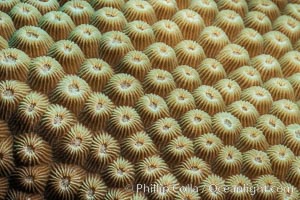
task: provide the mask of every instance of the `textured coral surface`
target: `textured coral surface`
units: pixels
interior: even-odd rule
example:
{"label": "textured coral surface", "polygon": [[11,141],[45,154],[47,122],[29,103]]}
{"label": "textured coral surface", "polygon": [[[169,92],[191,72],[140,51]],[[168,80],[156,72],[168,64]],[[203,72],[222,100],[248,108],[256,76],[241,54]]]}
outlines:
{"label": "textured coral surface", "polygon": [[300,200],[300,0],[107,0],[1,0],[0,5],[0,200],[220,200]]}

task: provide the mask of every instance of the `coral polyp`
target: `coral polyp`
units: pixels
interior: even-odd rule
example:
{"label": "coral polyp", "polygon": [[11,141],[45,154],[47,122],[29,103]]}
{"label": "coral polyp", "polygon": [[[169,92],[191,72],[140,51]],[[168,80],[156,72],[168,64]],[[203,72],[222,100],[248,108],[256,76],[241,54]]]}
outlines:
{"label": "coral polyp", "polygon": [[199,158],[195,157],[191,157],[184,162],[179,165],[174,169],[174,173],[177,178],[182,185],[185,185],[190,184],[194,186],[195,185],[199,185],[207,176],[211,174],[211,170],[209,165],[206,162]]}
{"label": "coral polyp", "polygon": [[43,114],[45,113],[49,103],[47,96],[37,92],[31,92],[27,95],[26,95],[20,103],[17,109],[14,113],[10,118],[9,121],[10,129],[16,134],[28,132],[35,131],[40,121]]}
{"label": "coral polyp", "polygon": [[263,34],[264,34],[272,30],[272,23],[268,16],[261,12],[257,11],[251,11],[246,15],[244,19],[244,23],[247,28],[251,28],[257,31],[258,33]]}
{"label": "coral polyp", "polygon": [[299,156],[300,154],[300,150],[299,146],[300,140],[299,141],[300,126],[298,122],[297,124],[293,124],[286,126],[286,128],[284,132],[285,133],[284,138],[282,144],[291,149],[295,156]]}
{"label": "coral polyp", "polygon": [[8,137],[4,139],[1,139],[0,144],[0,152],[2,156],[1,155],[0,164],[0,173],[1,177],[3,177],[10,176],[13,171],[15,167],[14,157],[13,146],[13,139],[12,137]]}
{"label": "coral polyp", "polygon": [[98,48],[99,42],[100,37],[101,39],[101,34],[99,30],[95,27],[91,25],[86,24],[82,24],[73,29],[70,33],[68,37],[68,39],[76,43],[80,48],[84,54],[86,58],[97,58],[99,54]]}
{"label": "coral polyp", "polygon": [[242,91],[241,98],[242,100],[250,102],[256,108],[260,115],[267,114],[272,106],[273,102],[273,99],[269,91],[264,88],[258,86],[254,86],[246,89]]}
{"label": "coral polyp", "polygon": [[18,190],[13,189],[9,189],[11,190],[8,190],[6,197],[6,199],[10,200],[17,199],[29,199],[27,198],[32,199],[41,200],[45,197],[42,197],[42,196],[38,194],[28,193]]}
{"label": "coral polyp", "polygon": [[226,45],[230,43],[230,42],[227,35],[226,34],[221,28],[214,26],[209,26],[205,28],[204,29],[200,34],[197,40],[198,43],[202,46],[207,57],[211,58],[215,58],[219,53]]}
{"label": "coral polyp", "polygon": [[242,46],[248,51],[250,58],[257,56],[263,53],[263,37],[255,30],[250,28],[246,28],[242,30],[236,38],[234,42],[239,45]]}
{"label": "coral polyp", "polygon": [[178,11],[172,18],[172,22],[173,21],[177,24],[183,35],[183,38],[187,40],[196,40],[199,35],[204,28],[205,26],[204,22],[201,16],[196,12],[192,10],[188,9]]}
{"label": "coral polyp", "polygon": [[128,137],[121,142],[121,147],[122,155],[127,159],[133,163],[135,163],[153,155],[157,154],[156,147],[151,138],[144,132],[138,132]]}
{"label": "coral polyp", "polygon": [[0,5],[0,11],[5,12],[9,12],[14,6],[20,2],[19,0],[5,0],[1,2]]}
{"label": "coral polyp", "polygon": [[241,172],[242,166],[242,153],[232,146],[224,146],[219,152],[215,159],[214,160],[211,166],[214,173],[224,178],[226,178],[230,176],[239,174]]}
{"label": "coral polyp", "polygon": [[0,104],[1,110],[0,115],[0,119],[7,120],[9,119],[16,110],[19,104],[22,100],[31,90],[29,86],[25,83],[19,81],[13,80],[8,80],[6,81],[1,81],[0,84]]}
{"label": "coral polyp", "polygon": [[147,23],[143,21],[141,21],[137,20],[139,21],[134,21],[127,23],[123,29],[123,32],[130,38],[133,45],[136,50],[142,51],[147,47],[153,43],[155,42],[155,36],[152,27]]}
{"label": "coral polyp", "polygon": [[266,114],[264,115],[262,115],[257,119],[255,127],[262,131],[264,134],[266,138],[268,143],[271,145],[276,145],[281,143],[283,139],[284,135],[285,126],[282,121],[275,116],[274,115]]}
{"label": "coral polyp", "polygon": [[84,106],[84,104],[87,99],[90,95],[91,90],[88,84],[82,79],[74,75],[70,75],[66,76],[58,82],[57,86],[53,89],[49,96],[51,102],[53,103],[57,103],[62,105],[69,109],[76,114],[80,114],[79,113]]}
{"label": "coral polyp", "polygon": [[194,143],[195,155],[200,158],[207,162],[207,163],[211,164],[218,154],[219,152],[223,147],[224,146],[223,143],[220,138],[218,138],[215,134],[209,133],[207,133],[195,138]]}
{"label": "coral polyp", "polygon": [[170,72],[178,66],[178,61],[174,49],[168,45],[162,42],[157,42],[148,46],[144,51],[144,52],[148,57],[149,58],[152,65],[152,68],[156,68],[168,71]]}
{"label": "coral polyp", "polygon": [[180,10],[185,9],[191,4],[192,0],[176,0],[177,5],[179,9]]}
{"label": "coral polyp", "polygon": [[184,114],[189,111],[196,108],[195,102],[193,97],[192,94],[187,91],[183,89],[174,89],[166,98],[166,102],[168,106],[170,113],[170,114],[173,118],[178,119]]}
{"label": "coral polyp", "polygon": [[48,166],[46,165],[36,165],[38,166],[20,167],[16,168],[13,174],[12,175],[12,183],[16,185],[17,185],[18,188],[27,192],[36,193],[40,193],[40,194],[44,192],[47,182],[48,177],[50,170]]}
{"label": "coral polyp", "polygon": [[254,195],[254,199],[264,199],[262,200],[271,199],[275,199],[276,195],[277,194],[273,192],[271,188],[274,187],[278,187],[280,186],[280,182],[275,176],[271,175],[261,175],[263,176],[259,176],[257,179],[253,180],[253,186],[259,188],[266,188],[266,190],[258,190],[256,194]]}
{"label": "coral polyp", "polygon": [[292,50],[292,44],[288,37],[282,33],[278,31],[271,31],[267,33],[266,32],[263,36],[264,40],[264,53],[267,54],[268,54],[278,59],[286,53]]}
{"label": "coral polyp", "polygon": [[85,174],[84,170],[79,167],[75,165],[70,165],[61,163],[57,163],[52,166],[52,167],[48,180],[46,192],[48,198],[55,199],[74,199],[80,187],[82,182],[84,179]]}
{"label": "coral polyp", "polygon": [[242,125],[239,119],[235,117],[235,116],[228,112],[221,112],[216,114],[215,114],[212,119],[212,129],[213,133],[217,135],[223,142],[226,145],[234,145],[239,136],[240,132],[242,129]]}
{"label": "coral polyp", "polygon": [[93,93],[87,100],[83,108],[78,116],[79,121],[93,131],[100,131],[106,127],[107,123],[108,120],[115,106],[109,98],[105,94],[101,93]]}
{"label": "coral polyp", "polygon": [[252,58],[250,62],[253,67],[260,73],[262,81],[265,82],[270,79],[273,78],[277,77],[282,78],[283,76],[282,68],[281,68],[280,64],[277,59],[270,55],[266,54],[262,54]]}
{"label": "coral polyp", "polygon": [[162,176],[168,174],[170,169],[169,168],[168,166],[162,158],[156,155],[145,158],[136,164],[136,181],[139,183],[147,184],[151,184],[153,183]]}
{"label": "coral polyp", "polygon": [[91,25],[96,26],[94,27],[98,28],[101,33],[105,33],[111,31],[121,31],[125,25],[126,25],[127,21],[125,17],[122,12],[117,9],[110,7],[104,7],[95,12],[94,13],[90,21]]}
{"label": "coral polyp", "polygon": [[222,190],[217,189],[220,188],[224,188],[225,186],[225,181],[221,177],[214,174],[213,174],[209,176],[200,184],[201,189],[202,188],[200,192],[202,198],[204,198],[210,200],[220,200],[225,199],[225,192]]}
{"label": "coral polyp", "polygon": [[129,200],[131,198],[132,194],[132,192],[124,189],[118,188],[109,188],[105,194],[104,198],[108,200],[123,199],[127,199]]}
{"label": "coral polyp", "polygon": [[214,87],[210,86],[203,85],[194,90],[193,94],[197,108],[202,110],[206,112],[210,115],[212,116],[219,112],[221,112],[225,110],[225,103],[220,93]]}
{"label": "coral polyp", "polygon": [[53,43],[53,40],[49,34],[44,30],[38,27],[32,26],[24,26],[16,31],[14,33],[9,41],[9,45],[12,47],[17,48],[24,51],[26,53],[32,58],[46,55],[46,54]]}
{"label": "coral polyp", "polygon": [[280,16],[280,11],[276,4],[272,1],[264,0],[254,0],[256,1],[251,1],[249,4],[249,10],[254,11],[259,11],[263,13],[267,16],[268,16],[271,21],[273,22],[276,18]]}
{"label": "coral polyp", "polygon": [[204,22],[206,26],[210,26],[214,22],[215,18],[219,11],[217,5],[217,3],[213,0],[192,0],[190,4],[189,9],[190,9],[196,12],[202,17]]}
{"label": "coral polyp", "polygon": [[176,84],[176,85],[178,88],[182,88],[190,92],[197,88],[201,85],[201,80],[199,75],[197,71],[193,68],[189,66],[185,65],[181,65],[177,67],[172,71],[172,75]]}
{"label": "coral polyp", "polygon": [[272,165],[273,174],[279,179],[281,180],[285,180],[287,175],[289,171],[293,161],[295,158],[295,157],[292,151],[287,147],[283,145],[273,145],[275,146],[271,146],[267,151],[268,156]]}
{"label": "coral polyp", "polygon": [[16,161],[19,164],[27,166],[38,165],[43,164],[47,164],[52,161],[52,151],[48,143],[39,136],[38,134],[34,133],[25,133],[27,134],[17,135],[14,141],[14,150]]}
{"label": "coral polyp", "polygon": [[158,191],[154,193],[150,193],[149,195],[149,199],[152,200],[156,200],[171,199],[175,199],[175,195],[178,193],[176,191],[168,189],[166,192],[164,188],[170,188],[175,187],[175,189],[178,185],[179,184],[176,178],[173,174],[169,173],[160,177],[159,179],[154,182],[154,184],[159,186],[158,189]]}
{"label": "coral polyp", "polygon": [[236,101],[240,100],[241,96],[241,92],[242,90],[238,83],[235,81],[231,79],[222,79],[218,81],[217,81],[215,85],[214,86],[219,92],[221,94],[226,105],[228,105]]}
{"label": "coral polyp", "polygon": [[53,90],[57,84],[65,75],[65,73],[63,69],[59,63],[54,59],[50,57],[46,56],[42,56],[31,60],[31,62],[28,67],[29,69],[28,75],[27,82],[31,87],[32,89],[36,90],[45,94],[47,94]]}
{"label": "coral polyp", "polygon": [[113,75],[105,86],[103,90],[103,93],[107,95],[112,101],[116,106],[134,106],[136,102],[143,94],[143,89],[141,83],[131,75],[123,73],[118,73],[120,74]]}
{"label": "coral polyp", "polygon": [[[211,86],[213,85],[220,80],[226,77],[226,73],[221,63],[215,59],[209,58],[205,58],[197,67],[197,71],[201,80],[202,84]],[[222,85],[223,87],[223,84]]]}
{"label": "coral polyp", "polygon": [[164,98],[173,90],[176,88],[176,85],[173,78],[172,74],[167,71],[159,69],[152,69],[145,77],[143,84],[144,92],[147,93],[153,93],[158,95]]}
{"label": "coral polyp", "polygon": [[122,8],[122,13],[123,11],[124,15],[128,22],[131,22],[136,20],[140,20],[145,22],[151,25],[155,23],[157,20],[157,18],[154,10],[150,3],[148,1],[138,0],[130,0],[129,2],[128,0]]}
{"label": "coral polyp", "polygon": [[9,127],[8,125],[5,121],[1,120],[0,121],[0,132],[1,130],[0,134],[0,138],[3,139],[10,137],[11,131],[10,132]]}
{"label": "coral polyp", "polygon": [[151,69],[151,63],[149,58],[143,52],[137,51],[131,51],[126,54],[117,66],[116,69],[117,72],[122,73],[126,73],[131,75],[141,82],[143,81],[145,76]]}
{"label": "coral polyp", "polygon": [[282,199],[286,198],[295,199],[299,198],[300,194],[299,190],[291,184],[287,182],[283,181],[280,183],[280,187],[283,187],[288,189],[284,191],[279,191],[276,196],[277,199]]}
{"label": "coral polyp", "polygon": [[239,14],[242,18],[243,17],[247,14],[248,10],[248,6],[246,0],[218,0],[217,3],[219,10],[232,10]]}
{"label": "coral polyp", "polygon": [[242,129],[241,133],[237,142],[235,146],[242,152],[245,152],[250,150],[253,149],[264,151],[265,151],[268,149],[269,145],[262,131],[256,128],[252,127],[249,127]]}
{"label": "coral polyp", "polygon": [[202,60],[206,58],[206,56],[203,49],[199,44],[194,41],[190,40],[183,40],[174,47],[174,48],[178,62],[179,65],[186,65],[190,66],[194,68],[198,67],[198,66],[202,61]]}
{"label": "coral polyp", "polygon": [[227,111],[229,112],[237,118],[238,118],[243,126],[244,127],[253,126],[256,122],[256,121],[259,116],[259,114],[255,107],[250,103],[246,101],[240,100],[241,101],[237,101],[227,106]]}
{"label": "coral polyp", "polygon": [[263,87],[268,90],[272,97],[273,101],[282,100],[280,99],[285,99],[293,101],[295,100],[295,96],[294,91],[292,86],[289,82],[288,80],[281,78],[272,78],[264,83]]}
{"label": "coral polyp", "polygon": [[87,175],[83,181],[81,186],[78,192],[79,199],[85,200],[92,199],[100,199],[104,198],[105,194],[107,191],[107,187],[104,182],[100,175],[96,174],[87,174]]}
{"label": "coral polyp", "polygon": [[148,1],[151,5],[153,8],[155,12],[155,14],[158,20],[169,19],[176,13],[177,13],[178,9],[178,8],[177,4],[175,0],[167,0],[169,1],[161,0],[148,0]]}
{"label": "coral polyp", "polygon": [[134,167],[129,161],[121,157],[119,157],[119,158],[112,162],[113,163],[108,164],[107,168],[104,170],[103,174],[103,178],[107,185],[113,187],[124,187],[128,185],[133,183],[134,177],[135,176]]}
{"label": "coral polyp", "polygon": [[0,180],[0,187],[1,189],[0,194],[0,198],[4,199],[8,191],[9,187],[9,185],[8,178],[4,177],[1,177]]}
{"label": "coral polyp", "polygon": [[193,156],[194,152],[193,142],[188,138],[184,136],[180,136],[176,138],[175,138],[168,143],[163,149],[162,152],[162,156],[167,163],[171,166],[176,166],[176,165]]}
{"label": "coral polyp", "polygon": [[47,53],[47,55],[55,59],[60,63],[64,70],[67,74],[76,74],[78,71],[81,65],[84,61],[85,59],[84,55],[79,46],[75,43],[69,40],[59,40],[59,41],[53,44],[49,49]]}
{"label": "coral polyp", "polygon": [[212,24],[215,26],[220,28],[225,32],[228,37],[230,41],[234,41],[234,40],[244,27],[243,19],[242,18],[239,14],[232,10],[221,10],[217,15],[214,23]]}
{"label": "coral polyp", "polygon": [[300,55],[299,51],[291,51],[282,56],[279,60],[280,65],[281,65],[284,76],[287,77],[292,76],[292,75],[300,72]]}
{"label": "coral polyp", "polygon": [[261,76],[260,75],[258,71],[254,68],[250,66],[242,66],[232,72],[228,75],[228,78],[233,80],[237,82],[242,90],[254,86],[261,86],[262,84]]}
{"label": "coral polyp", "polygon": [[100,40],[99,47],[99,57],[105,61],[114,68],[120,62],[121,58],[125,55],[130,51],[134,50],[134,48],[129,37],[123,33],[118,31],[111,31],[104,34],[103,34]]}
{"label": "coral polyp", "polygon": [[284,10],[283,9],[283,13],[294,18],[295,19],[299,21],[300,20],[300,16],[298,10],[300,8],[299,3],[298,5],[295,1],[294,3],[290,3],[287,5],[286,6]]}
{"label": "coral polyp", "polygon": [[163,98],[157,95],[153,94],[147,94],[143,96],[136,102],[135,106],[135,110],[137,111],[141,118],[146,128],[148,128],[153,123],[162,118],[170,116],[168,107],[166,103]]}
{"label": "coral polyp", "polygon": [[8,47],[8,43],[1,35],[0,37],[0,50],[7,49]]}
{"label": "coral polyp", "polygon": [[273,24],[273,29],[277,31],[279,31],[286,35],[290,40],[292,44],[296,42],[300,37],[300,22],[298,21],[294,18],[290,16],[284,15],[282,15],[275,20]]}
{"label": "coral polyp", "polygon": [[150,136],[159,149],[161,149],[165,147],[170,141],[177,138],[182,135],[181,129],[178,123],[175,119],[166,117],[158,120],[150,126],[150,127],[147,131],[147,132]]}
{"label": "coral polyp", "polygon": [[187,187],[187,188],[178,192],[175,197],[175,200],[188,199],[192,200],[196,200],[200,198],[200,196],[197,191]]}
{"label": "coral polyp", "polygon": [[0,29],[1,31],[0,36],[4,38],[5,40],[9,40],[14,32],[16,31],[16,29],[13,22],[11,18],[8,14],[5,13],[0,11],[0,16],[2,20],[0,22]]}
{"label": "coral polyp", "polygon": [[106,84],[109,80],[114,74],[114,72],[111,66],[103,60],[95,58],[90,58],[92,59],[86,59],[82,64],[79,69],[78,74],[78,76],[87,82],[93,91],[97,92],[101,92]]}
{"label": "coral polyp", "polygon": [[300,114],[299,116],[300,111],[297,105],[293,102],[289,100],[285,99],[280,99],[282,100],[275,101],[272,106],[270,112],[270,114],[272,114],[279,118],[286,126],[292,124],[296,123],[300,123]]}
{"label": "coral polyp", "polygon": [[295,99],[298,100],[300,99],[300,73],[296,73],[294,74],[288,78],[288,80],[292,86],[295,94]]}
{"label": "coral polyp", "polygon": [[88,24],[90,20],[93,13],[94,13],[94,9],[92,7],[88,2],[84,1],[79,1],[75,0],[73,1],[69,1],[64,4],[60,9],[60,10],[70,16],[75,25],[86,24]]}
{"label": "coral polyp", "polygon": [[28,73],[28,66],[30,62],[30,59],[28,55],[24,52],[18,49],[14,48],[8,48],[0,51],[0,80],[13,80],[26,81]]}
{"label": "coral polyp", "polygon": [[91,0],[89,1],[92,7],[96,10],[98,10],[104,7],[110,7],[115,8],[120,10],[125,3],[125,1],[123,0]]}
{"label": "coral polyp", "polygon": [[55,145],[58,140],[67,133],[76,122],[76,118],[73,113],[64,107],[56,104],[51,104],[47,109],[43,116],[42,116],[38,126],[37,132],[42,136],[42,138],[52,145]]}
{"label": "coral polyp", "polygon": [[[226,195],[226,199],[237,200],[241,199],[246,200],[251,200],[252,198],[250,191],[244,188],[251,188],[252,186],[251,180],[245,176],[241,174],[237,174],[239,175],[234,175],[229,177],[226,181],[225,184],[231,188],[232,188]],[[235,192],[236,191],[238,192]]]}
{"label": "coral polyp", "polygon": [[85,164],[85,168],[89,171],[95,173],[107,168],[107,165],[117,159],[117,158],[120,153],[120,146],[118,142],[110,135],[105,132],[101,132],[96,135],[93,138],[92,144],[90,146],[90,150],[89,155]]}
{"label": "coral polyp", "polygon": [[57,0],[38,1],[36,0],[25,0],[23,1],[35,7],[39,10],[42,15],[46,14],[47,13],[52,11],[56,11],[59,7],[59,4]]}
{"label": "coral polyp", "polygon": [[24,26],[29,25],[33,26],[37,26],[39,20],[42,16],[38,9],[31,5],[26,3],[18,3],[11,9],[10,13],[9,13],[14,23],[16,29],[18,29]]}
{"label": "coral polyp", "polygon": [[243,162],[242,173],[250,179],[254,179],[262,175],[264,175],[272,173],[272,167],[270,159],[267,154],[263,151],[253,149],[248,151],[243,154]]}
{"label": "coral polyp", "polygon": [[229,44],[225,46],[224,47],[219,53],[216,57],[216,58],[223,66],[227,74],[239,68],[240,67],[245,66],[249,64],[250,58],[247,50],[241,46],[236,44]]}
{"label": "coral polyp", "polygon": [[92,135],[90,131],[82,125],[80,124],[76,124],[71,128],[69,132],[65,133],[65,134],[58,142],[56,147],[54,148],[56,155],[57,158],[60,158],[60,160],[66,163],[70,163],[79,165],[83,165],[87,159],[89,151],[89,148],[92,143]]}
{"label": "coral polyp", "polygon": [[113,110],[108,121],[107,126],[107,132],[111,134],[118,139],[123,139],[134,133],[138,132],[143,130],[144,127],[140,117],[136,111],[131,107],[127,106],[120,106]]}
{"label": "coral polyp", "polygon": [[211,117],[205,112],[201,110],[195,109],[188,111],[180,117],[179,122],[182,132],[185,136],[191,138],[195,138],[207,133],[210,133],[211,131],[212,126]]}
{"label": "coral polyp", "polygon": [[299,170],[300,158],[298,157],[294,159],[291,164],[290,171],[289,169],[288,173],[286,177],[286,180],[297,188],[299,189],[300,187],[300,185],[298,181],[296,180],[299,180],[300,174]]}

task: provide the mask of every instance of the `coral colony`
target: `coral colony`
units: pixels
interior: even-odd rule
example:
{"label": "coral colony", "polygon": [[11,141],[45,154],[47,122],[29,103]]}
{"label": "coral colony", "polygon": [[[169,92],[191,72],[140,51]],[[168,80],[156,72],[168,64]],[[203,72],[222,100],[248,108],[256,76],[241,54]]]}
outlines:
{"label": "coral colony", "polygon": [[0,0],[0,200],[300,200],[300,0],[63,0]]}

